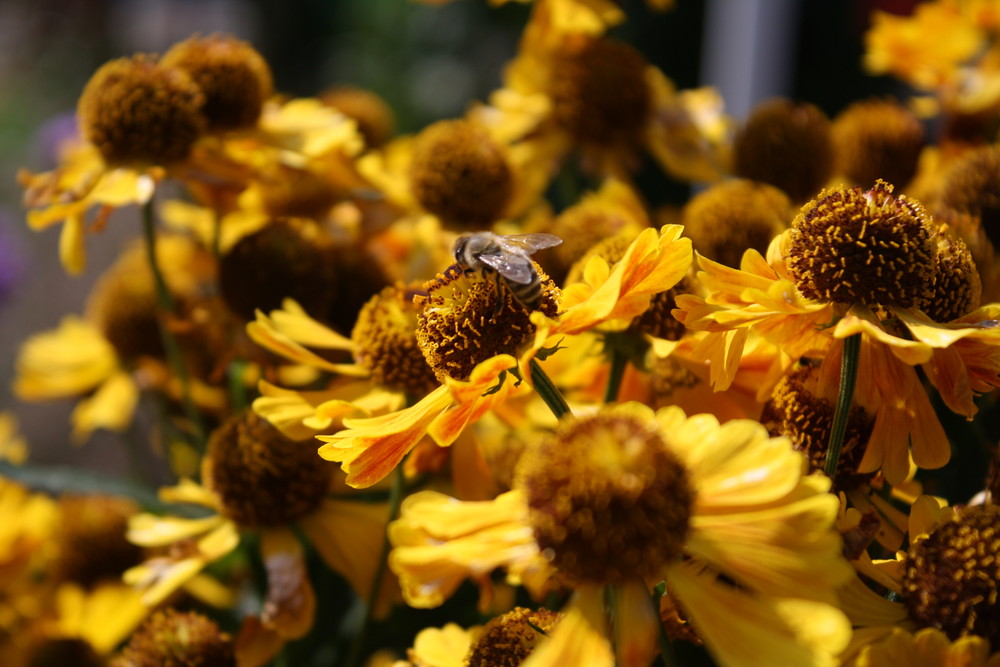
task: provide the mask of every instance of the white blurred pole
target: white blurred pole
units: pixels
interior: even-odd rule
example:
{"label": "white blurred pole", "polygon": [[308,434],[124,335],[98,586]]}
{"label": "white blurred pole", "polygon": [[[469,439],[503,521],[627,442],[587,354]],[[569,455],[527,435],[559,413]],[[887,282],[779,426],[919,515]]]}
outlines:
{"label": "white blurred pole", "polygon": [[715,86],[723,97],[727,113],[742,120],[756,104],[771,97],[790,95],[795,62],[795,42],[800,0],[708,0],[702,56],[701,84]]}

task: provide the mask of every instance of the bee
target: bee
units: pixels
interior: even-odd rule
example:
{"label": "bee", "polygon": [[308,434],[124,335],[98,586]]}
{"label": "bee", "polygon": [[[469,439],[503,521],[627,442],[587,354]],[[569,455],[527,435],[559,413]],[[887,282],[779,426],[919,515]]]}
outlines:
{"label": "bee", "polygon": [[505,284],[515,299],[527,309],[534,310],[541,304],[542,286],[537,273],[529,256],[538,250],[559,245],[563,239],[551,234],[539,233],[508,235],[500,235],[489,232],[477,232],[457,238],[454,248],[455,260],[466,274],[477,272],[484,276],[493,274],[497,282],[498,294],[501,281]]}

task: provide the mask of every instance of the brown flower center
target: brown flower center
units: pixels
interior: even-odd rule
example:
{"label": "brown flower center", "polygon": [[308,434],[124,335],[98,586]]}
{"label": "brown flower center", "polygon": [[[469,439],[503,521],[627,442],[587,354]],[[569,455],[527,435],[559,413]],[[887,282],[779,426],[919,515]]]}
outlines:
{"label": "brown flower center", "polygon": [[261,185],[264,208],[269,215],[276,218],[293,217],[308,218],[318,221],[325,219],[331,209],[341,198],[330,180],[310,170],[283,166],[278,166],[263,175]]}
{"label": "brown flower center", "polygon": [[[418,317],[417,341],[428,363],[441,381],[447,377],[465,381],[478,363],[500,354],[516,355],[518,347],[534,334],[535,328],[530,321],[531,311],[518,301],[501,279],[496,280],[475,274],[467,276],[458,266],[453,266],[423,286],[428,296],[414,299],[418,306],[424,308]],[[559,290],[536,263],[535,268],[542,286],[541,300],[538,310],[553,318],[558,310]]]}
{"label": "brown flower center", "polygon": [[165,665],[196,665],[208,667],[236,667],[235,644],[231,636],[221,631],[214,621],[195,612],[181,612],[169,608],[154,612],[134,634],[122,651],[111,661],[111,667],[161,667]]}
{"label": "brown flower center", "polygon": [[920,203],[904,196],[892,196],[892,186],[880,181],[873,189],[864,192],[859,188],[838,188],[824,191],[804,207],[793,222],[786,261],[789,272],[804,295],[811,299],[849,304],[860,302],[870,306],[898,306],[906,308],[916,305],[926,296],[933,267],[933,250],[929,228],[929,217]]}
{"label": "brown flower center", "polygon": [[941,204],[962,213],[970,213],[979,217],[984,233],[995,248],[1000,248],[1000,147],[994,145],[971,151],[955,162],[945,175],[941,190]]}
{"label": "brown flower center", "polygon": [[463,663],[469,667],[517,667],[530,656],[541,640],[553,630],[560,618],[560,614],[543,608],[534,611],[523,607],[516,607],[510,611],[489,621],[483,628],[479,637],[470,649]]}
{"label": "brown flower center", "polygon": [[59,498],[61,521],[57,539],[58,554],[55,568],[59,577],[89,587],[105,579],[119,579],[126,569],[141,562],[143,554],[141,548],[129,542],[126,538],[128,519],[139,511],[138,505],[127,499],[111,496],[89,495],[64,495]]}
{"label": "brown flower center", "polygon": [[246,411],[227,420],[212,433],[208,446],[209,472],[206,483],[219,496],[224,514],[245,527],[285,525],[313,511],[325,497],[331,477],[331,468],[318,455],[312,442],[296,442],[285,437],[272,425],[251,411]]}
{"label": "brown flower center", "polygon": [[902,593],[912,619],[922,626],[939,628],[953,640],[970,635],[978,635],[988,640],[994,652],[1000,649],[1000,558],[1000,507],[992,505],[966,507],[954,518],[935,529],[925,538],[915,542],[908,551]]}
{"label": "brown flower center", "polygon": [[734,143],[735,172],[742,177],[771,184],[781,189],[795,202],[809,200],[824,186],[832,174],[834,163],[834,149],[831,134],[831,123],[824,113],[814,105],[779,99],[763,103],[754,109],[742,130],[738,133]]}
{"label": "brown flower center", "polygon": [[918,159],[924,144],[924,132],[922,124],[911,111],[897,102],[886,100],[871,100],[852,104],[836,117],[832,128],[839,172],[861,186],[870,187],[879,179],[902,186],[910,182],[916,172]]}
{"label": "brown flower center", "polygon": [[982,283],[973,257],[966,243],[956,236],[951,235],[945,225],[937,230],[933,239],[936,249],[933,260],[933,267],[930,286],[918,306],[935,322],[948,322],[967,314],[979,307],[982,293]]}
{"label": "brown flower center", "polygon": [[728,266],[739,267],[744,252],[751,247],[764,255],[771,240],[785,229],[793,217],[792,203],[781,190],[765,183],[741,179],[734,179],[715,185],[693,197],[683,210],[683,221],[686,235],[691,238],[694,249],[708,258]]}
{"label": "brown flower center", "polygon": [[510,201],[513,189],[513,174],[503,151],[482,126],[467,120],[449,120],[436,123],[423,130],[414,141],[410,174],[412,193],[423,207],[441,218],[444,223],[458,229],[480,229],[499,219]]}
{"label": "brown flower center", "polygon": [[417,341],[418,309],[413,303],[414,290],[399,285],[385,288],[361,309],[351,336],[357,347],[355,354],[356,361],[371,371],[373,380],[378,384],[401,390],[414,397],[424,396],[438,385],[434,372],[427,362]]}
{"label": "brown flower center", "polygon": [[645,78],[647,63],[644,57],[631,46],[606,38],[582,38],[568,43],[554,61],[551,74],[550,91],[553,102],[555,120],[579,141],[608,145],[622,141],[632,143],[642,131],[651,112],[652,96]]}
{"label": "brown flower center", "polygon": [[165,66],[178,68],[187,72],[205,95],[203,112],[212,130],[230,130],[254,126],[259,117],[264,103],[273,92],[272,78],[269,66],[262,56],[248,43],[226,35],[215,34],[205,37],[194,37],[174,45],[164,55],[161,62]]}
{"label": "brown flower center", "polygon": [[247,320],[253,320],[256,308],[265,311],[278,308],[286,297],[295,298],[312,317],[324,319],[335,297],[335,268],[332,255],[332,242],[319,226],[307,219],[274,219],[261,229],[245,236],[235,243],[221,259],[219,280],[222,297],[233,312]]}
{"label": "brown flower center", "polygon": [[515,486],[523,490],[529,507],[530,519],[539,547],[570,580],[600,584],[618,583],[659,573],[662,567],[679,556],[688,532],[694,497],[685,467],[668,448],[653,421],[638,419],[627,404],[585,418],[564,420],[551,438],[524,454]]}
{"label": "brown flower center", "polygon": [[[764,407],[760,420],[771,436],[785,435],[790,439],[795,449],[805,454],[809,461],[810,471],[824,470],[834,413],[834,405],[830,401],[815,394],[817,379],[817,368],[809,366],[803,366],[785,377],[778,383]],[[838,490],[850,490],[871,479],[874,473],[860,474],[856,470],[863,456],[874,425],[874,419],[860,406],[854,406],[849,413],[847,429],[844,437],[833,485]]]}
{"label": "brown flower center", "polygon": [[194,143],[206,130],[206,120],[202,112],[205,97],[196,84],[183,70],[158,64],[146,55],[110,61],[98,69],[85,87],[78,104],[78,113],[83,136],[98,148],[107,163],[114,166],[165,164],[185,159]]}
{"label": "brown flower center", "polygon": [[382,145],[392,137],[395,122],[392,110],[378,95],[365,89],[348,86],[339,86],[325,91],[318,97],[322,103],[337,110],[357,122],[358,128],[368,147],[376,148]]}

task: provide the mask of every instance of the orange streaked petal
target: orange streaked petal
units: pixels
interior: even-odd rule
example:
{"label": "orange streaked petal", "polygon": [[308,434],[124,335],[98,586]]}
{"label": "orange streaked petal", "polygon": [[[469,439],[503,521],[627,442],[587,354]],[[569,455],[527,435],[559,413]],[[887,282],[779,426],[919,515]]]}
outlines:
{"label": "orange streaked petal", "polygon": [[326,443],[319,448],[319,454],[325,459],[341,463],[343,470],[348,473],[347,483],[357,489],[371,486],[387,476],[426,433],[431,422],[453,402],[448,387],[440,386],[415,405],[404,410],[377,417],[344,420],[346,429],[334,434],[316,437]]}

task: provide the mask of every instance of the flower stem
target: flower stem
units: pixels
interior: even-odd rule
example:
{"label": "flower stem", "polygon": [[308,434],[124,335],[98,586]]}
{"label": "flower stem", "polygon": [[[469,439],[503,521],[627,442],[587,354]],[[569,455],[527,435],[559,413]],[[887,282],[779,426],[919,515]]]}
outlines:
{"label": "flower stem", "polygon": [[156,251],[156,235],[153,211],[153,200],[151,199],[143,206],[142,217],[147,259],[154,281],[158,306],[167,315],[158,319],[158,327],[169,364],[180,382],[182,403],[184,411],[191,424],[199,448],[203,448],[205,441],[205,432],[201,417],[192,399],[189,379],[178,342],[165,319],[178,314],[177,304],[170,293],[160,267]]}
{"label": "flower stem", "polygon": [[861,334],[854,334],[844,339],[841,364],[841,374],[837,405],[835,410],[824,468],[824,472],[832,479],[835,476],[846,431],[856,383],[861,339]]}
{"label": "flower stem", "polygon": [[624,352],[616,346],[612,346],[609,352],[610,356],[610,370],[604,398],[604,403],[611,403],[617,401],[618,396],[628,360]]}
{"label": "flower stem", "polygon": [[[377,567],[367,601],[367,606],[363,622],[352,644],[345,664],[349,667],[355,667],[359,665],[367,636],[371,628],[374,613],[388,566],[388,558],[391,548],[387,529]],[[398,518],[402,501],[405,482],[404,467],[402,462],[396,466],[389,497],[389,516],[387,520],[387,525]]]}
{"label": "flower stem", "polygon": [[530,360],[530,374],[532,383],[536,391],[556,417],[560,418],[565,415],[571,414],[571,410],[562,395],[534,358]]}

